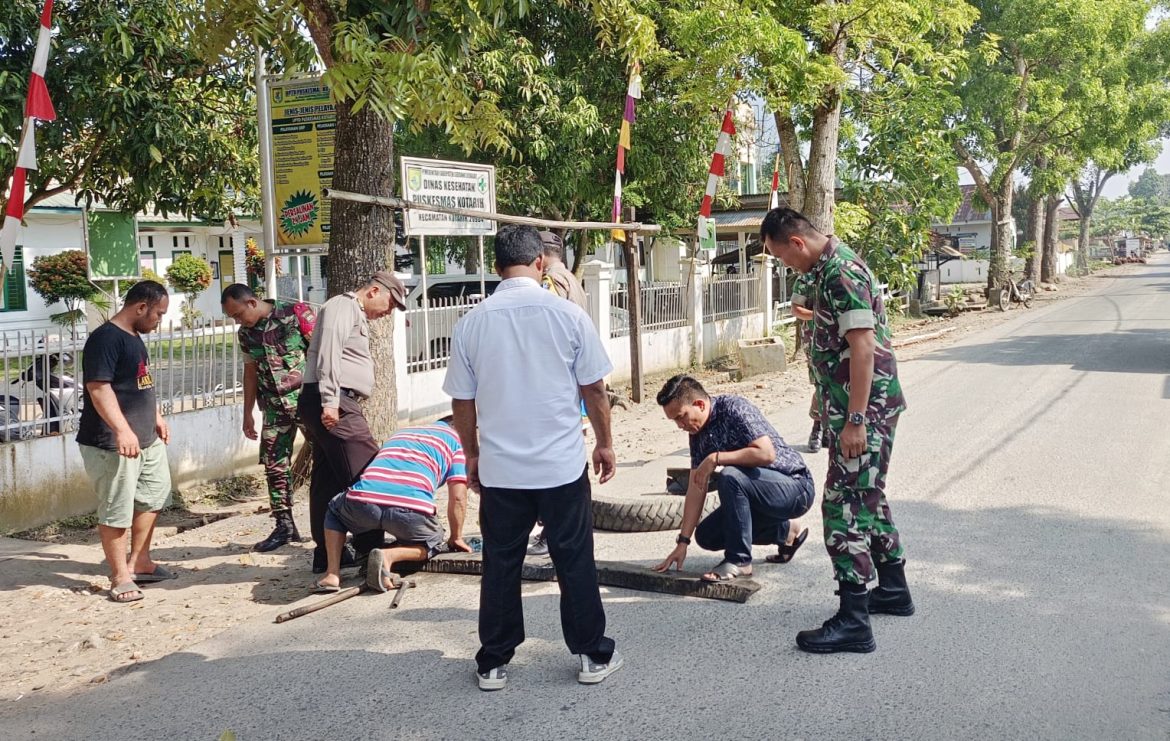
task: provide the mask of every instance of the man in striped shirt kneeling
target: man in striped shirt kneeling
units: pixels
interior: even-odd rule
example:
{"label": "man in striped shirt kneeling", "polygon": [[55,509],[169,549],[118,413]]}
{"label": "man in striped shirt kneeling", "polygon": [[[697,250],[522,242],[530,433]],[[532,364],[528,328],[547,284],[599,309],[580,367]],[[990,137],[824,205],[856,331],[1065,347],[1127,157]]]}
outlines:
{"label": "man in striped shirt kneeling", "polygon": [[470,547],[461,539],[466,510],[467,475],[464,451],[458,435],[447,417],[430,425],[404,428],[393,434],[351,487],[337,495],[330,501],[324,523],[327,554],[327,572],[315,585],[316,592],[334,592],[340,589],[341,556],[347,532],[355,534],[381,530],[394,537],[395,543],[389,547],[370,551],[366,583],[373,589],[384,592],[397,585],[390,571],[393,564],[402,561],[425,561],[442,550],[444,530],[436,516],[435,492],[446,483],[448,489],[448,521],[452,532],[448,542],[452,550],[470,552]]}

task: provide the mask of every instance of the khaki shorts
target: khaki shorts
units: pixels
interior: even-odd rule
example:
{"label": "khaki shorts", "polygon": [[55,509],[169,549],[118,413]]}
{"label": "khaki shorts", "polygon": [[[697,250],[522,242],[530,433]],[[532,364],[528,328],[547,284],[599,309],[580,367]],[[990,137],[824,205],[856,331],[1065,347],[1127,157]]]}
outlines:
{"label": "khaki shorts", "polygon": [[99,524],[115,528],[127,528],[131,526],[134,512],[160,511],[166,504],[171,492],[171,480],[165,444],[160,439],[141,451],[137,458],[127,458],[113,451],[86,445],[79,445],[86,472],[93,482],[98,502],[97,512]]}

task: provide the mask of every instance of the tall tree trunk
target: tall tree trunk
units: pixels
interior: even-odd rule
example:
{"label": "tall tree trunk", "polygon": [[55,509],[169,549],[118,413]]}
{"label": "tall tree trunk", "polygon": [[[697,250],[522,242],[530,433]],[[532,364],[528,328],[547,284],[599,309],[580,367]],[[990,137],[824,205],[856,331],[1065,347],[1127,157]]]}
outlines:
{"label": "tall tree trunk", "polygon": [[816,229],[826,234],[832,233],[834,201],[836,178],[836,165],[840,123],[841,103],[839,92],[834,89],[814,112],[812,145],[810,151],[803,213]]}
{"label": "tall tree trunk", "polygon": [[[376,270],[393,269],[393,248],[395,233],[392,210],[384,207],[334,199],[332,206],[328,284],[331,296],[361,287]],[[336,189],[381,196],[394,196],[394,145],[393,126],[367,106],[354,113],[349,102],[339,102],[336,107],[335,160],[333,185]],[[393,319],[389,317],[370,323],[370,345],[376,371],[374,392],[365,405],[365,412],[375,439],[385,440],[397,427],[397,399],[393,350]]]}
{"label": "tall tree trunk", "polygon": [[1091,209],[1084,209],[1080,215],[1076,262],[1079,274],[1084,275],[1088,267],[1088,254],[1091,225]]}
{"label": "tall tree trunk", "polygon": [[479,250],[477,238],[468,238],[472,240],[464,247],[463,266],[465,273],[469,274],[477,274],[479,271]]}
{"label": "tall tree trunk", "polygon": [[800,143],[795,124],[790,112],[775,111],[774,115],[780,146],[781,158],[784,163],[788,193],[788,204],[793,209],[803,213],[805,209],[805,170],[800,148]]}
{"label": "tall tree trunk", "polygon": [[1044,239],[1045,217],[1043,205],[1044,201],[1042,196],[1035,194],[1031,194],[1031,198],[1028,208],[1028,239],[1032,247],[1032,253],[1026,264],[1025,271],[1025,278],[1039,283],[1041,268],[1042,244]]}
{"label": "tall tree trunk", "polygon": [[1058,213],[1060,205],[1063,199],[1061,195],[1050,195],[1045,198],[1045,224],[1040,278],[1042,282],[1049,283],[1054,282],[1057,272],[1057,249],[1059,238],[1059,226]]}
{"label": "tall tree trunk", "polygon": [[1005,178],[998,188],[990,205],[993,219],[993,226],[987,285],[989,290],[1002,283],[1006,280],[1007,253],[1012,247],[1014,236],[1011,214],[1013,198],[1013,180],[1010,176]]}

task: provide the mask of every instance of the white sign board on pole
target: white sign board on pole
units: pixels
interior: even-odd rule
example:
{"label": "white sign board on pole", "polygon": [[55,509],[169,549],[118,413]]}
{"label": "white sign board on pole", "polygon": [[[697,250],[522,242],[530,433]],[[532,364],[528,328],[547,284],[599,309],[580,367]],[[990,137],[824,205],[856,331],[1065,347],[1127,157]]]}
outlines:
{"label": "white sign board on pole", "polygon": [[[404,200],[420,203],[491,213],[496,211],[495,184],[495,167],[469,163],[401,157],[401,178]],[[496,234],[496,222],[485,219],[408,208],[404,216],[405,233],[413,236],[426,235],[459,236],[487,236]]]}

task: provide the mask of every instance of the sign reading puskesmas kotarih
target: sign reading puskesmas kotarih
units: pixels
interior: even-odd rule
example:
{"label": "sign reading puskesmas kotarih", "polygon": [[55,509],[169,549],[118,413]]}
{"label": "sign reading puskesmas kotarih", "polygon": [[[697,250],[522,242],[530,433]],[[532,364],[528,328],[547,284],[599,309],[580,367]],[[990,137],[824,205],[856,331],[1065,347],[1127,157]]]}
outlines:
{"label": "sign reading puskesmas kotarih", "polygon": [[[495,167],[469,163],[401,157],[401,177],[404,199],[415,203],[478,211],[487,214],[496,212]],[[484,218],[411,208],[405,214],[404,225],[407,235],[487,236],[496,234],[496,222]]]}

